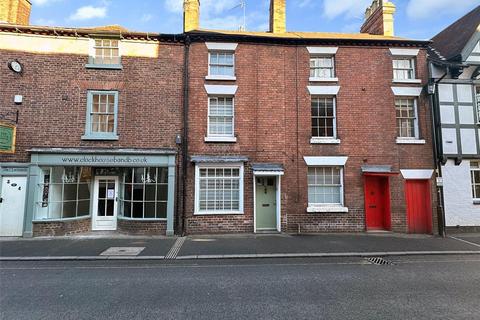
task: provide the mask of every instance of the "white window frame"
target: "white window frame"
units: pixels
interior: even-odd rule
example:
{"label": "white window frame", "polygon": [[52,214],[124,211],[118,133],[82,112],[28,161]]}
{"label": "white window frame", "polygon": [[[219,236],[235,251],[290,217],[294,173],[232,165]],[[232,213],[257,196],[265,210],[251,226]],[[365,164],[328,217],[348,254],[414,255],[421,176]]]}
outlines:
{"label": "white window frame", "polygon": [[[475,186],[478,184],[480,184],[480,181],[474,181],[474,174],[472,174],[476,171],[480,171],[480,161],[471,161],[470,164],[471,183],[472,189],[472,197],[475,203],[480,202],[480,194],[477,195],[475,190]],[[476,163],[478,167],[474,167],[473,168],[472,163]]]}
{"label": "white window frame", "polygon": [[[394,106],[395,110],[395,125],[397,138],[396,139],[397,144],[424,144],[427,142],[420,138],[418,108],[418,97],[414,96],[395,96]],[[400,137],[398,130],[398,123],[397,110],[396,103],[397,99],[409,99],[413,100],[414,113],[415,117],[414,122],[414,137]]]}
{"label": "white window frame", "polygon": [[[194,215],[244,215],[244,163],[231,163],[227,164],[213,163],[203,163],[201,164],[196,164],[195,169],[195,196],[194,211]],[[237,211],[228,210],[216,211],[200,211],[200,169],[207,169],[209,168],[235,169],[239,169],[239,210]]]}
{"label": "white window frame", "polygon": [[345,194],[344,190],[345,186],[344,181],[344,165],[340,166],[340,165],[312,165],[307,167],[307,202],[310,196],[308,192],[309,185],[308,180],[308,169],[315,168],[335,168],[340,170],[340,185],[341,183],[340,192],[340,200],[341,202],[337,204],[333,203],[312,203],[308,202],[307,212],[311,213],[318,212],[333,212],[337,213],[344,212],[348,212],[348,208],[345,205]]}
{"label": "white window frame", "polygon": [[335,54],[311,54],[309,61],[310,63],[309,70],[310,74],[311,74],[312,69],[311,64],[312,60],[319,59],[327,58],[331,59],[332,63],[331,73],[332,73],[330,77],[320,77],[312,76],[310,75],[309,80],[311,82],[319,82],[324,81],[329,82],[327,81],[336,82],[339,80],[336,76],[336,63]]}
{"label": "white window frame", "polygon": [[[207,122],[207,137],[205,137],[205,142],[236,142],[235,131],[235,95],[209,95],[208,98]],[[228,135],[214,134],[210,133],[210,98],[232,98],[232,134]]]}
{"label": "white window frame", "polygon": [[[208,55],[208,74],[206,78],[206,80],[217,80],[228,81],[232,81],[236,80],[236,61],[235,52],[234,50],[224,49],[210,49]],[[213,53],[217,53],[215,54],[221,53],[232,54],[232,60],[233,76],[231,75],[216,75],[212,74],[211,67],[211,56]]]}
{"label": "white window frame", "polygon": [[[311,132],[312,134],[310,142],[312,144],[323,144],[321,143],[329,144],[336,144],[340,143],[340,141],[337,137],[337,96],[335,95],[311,95],[311,103],[312,105],[313,99],[320,98],[332,98],[333,100],[333,136],[313,136],[313,132]],[[313,119],[312,108],[311,106],[310,109],[310,119]],[[310,131],[313,131],[313,127],[311,128],[312,130]]]}
{"label": "white window frame", "polygon": [[[86,65],[87,68],[112,69],[122,69],[122,43],[121,39],[113,38],[91,38],[89,42],[89,55],[88,62]],[[96,52],[95,53],[96,46],[95,41],[98,40],[114,40],[118,41],[118,53],[119,63],[117,64],[105,64],[97,63],[95,62]]]}
{"label": "white window frame", "polygon": [[476,104],[477,118],[477,124],[480,124],[480,85],[476,85],[475,88],[475,92]]}
{"label": "white window frame", "polygon": [[[416,78],[417,66],[416,57],[408,56],[394,56],[392,60],[393,80],[393,82],[398,83],[421,83],[421,80]],[[396,78],[396,70],[411,70],[412,72],[412,77],[407,79],[402,79]],[[402,60],[406,60],[410,61],[411,65],[411,69],[399,69],[394,66],[395,61],[404,61]]]}

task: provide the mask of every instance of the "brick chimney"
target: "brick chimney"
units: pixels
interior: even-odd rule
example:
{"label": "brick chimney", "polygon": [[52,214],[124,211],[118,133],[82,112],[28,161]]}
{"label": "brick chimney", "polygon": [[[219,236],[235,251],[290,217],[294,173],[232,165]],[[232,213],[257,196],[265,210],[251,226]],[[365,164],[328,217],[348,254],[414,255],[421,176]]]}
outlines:
{"label": "brick chimney", "polygon": [[286,33],[286,0],[271,0],[270,5],[270,33]]}
{"label": "brick chimney", "polygon": [[32,3],[28,0],[0,0],[0,23],[5,23],[21,25],[29,25],[30,15]]}
{"label": "brick chimney", "polygon": [[187,32],[200,29],[199,28],[200,22],[200,0],[184,0],[184,32]]}
{"label": "brick chimney", "polygon": [[394,15],[396,8],[394,4],[388,0],[373,0],[372,5],[366,10],[365,17],[365,21],[361,28],[360,32],[375,35],[394,36]]}

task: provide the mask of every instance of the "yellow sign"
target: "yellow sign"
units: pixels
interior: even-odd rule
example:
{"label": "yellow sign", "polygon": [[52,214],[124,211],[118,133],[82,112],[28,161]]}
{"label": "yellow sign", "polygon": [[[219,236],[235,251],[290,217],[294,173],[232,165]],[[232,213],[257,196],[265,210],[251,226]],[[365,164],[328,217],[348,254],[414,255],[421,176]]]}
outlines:
{"label": "yellow sign", "polygon": [[15,153],[16,133],[16,126],[11,124],[5,123],[0,122],[0,153],[6,153],[11,154]]}

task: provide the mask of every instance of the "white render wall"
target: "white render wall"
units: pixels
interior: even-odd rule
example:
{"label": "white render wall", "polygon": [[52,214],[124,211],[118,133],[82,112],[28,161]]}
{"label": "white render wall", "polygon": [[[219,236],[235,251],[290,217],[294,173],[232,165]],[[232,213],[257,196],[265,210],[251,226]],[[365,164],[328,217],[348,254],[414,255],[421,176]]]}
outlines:
{"label": "white render wall", "polygon": [[454,161],[449,159],[445,166],[442,167],[443,174],[445,211],[446,221],[446,226],[480,226],[480,205],[474,205],[473,202],[470,167],[470,161],[466,160],[462,161],[461,166],[455,166]]}

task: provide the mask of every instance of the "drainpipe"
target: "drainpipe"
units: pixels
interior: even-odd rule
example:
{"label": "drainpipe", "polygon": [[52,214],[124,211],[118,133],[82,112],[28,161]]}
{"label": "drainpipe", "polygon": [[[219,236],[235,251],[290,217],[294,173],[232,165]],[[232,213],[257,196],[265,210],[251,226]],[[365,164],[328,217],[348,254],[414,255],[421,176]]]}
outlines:
{"label": "drainpipe", "polygon": [[190,46],[191,40],[189,35],[187,34],[185,39],[184,54],[184,63],[183,86],[183,91],[184,95],[183,100],[183,131],[182,154],[182,208],[181,212],[180,225],[180,234],[185,237],[185,227],[186,195],[187,180],[188,152],[188,123],[189,101],[189,69],[188,71],[189,62]]}
{"label": "drainpipe", "polygon": [[[438,90],[438,84],[448,75],[448,69],[442,77],[435,81],[432,74],[432,64],[431,62],[428,69],[429,71],[429,87],[433,85],[433,93],[429,93],[429,100],[431,108],[430,113],[432,120],[432,130],[433,152],[435,167],[437,173],[437,177],[442,177],[442,161],[439,157],[440,154],[443,157],[442,135],[440,130],[437,133],[437,129],[442,129],[441,128],[440,117],[438,113],[438,105],[436,97]],[[438,232],[444,239],[446,236],[446,228],[443,191],[443,186],[437,186],[437,192],[438,208],[437,212],[438,224]]]}

